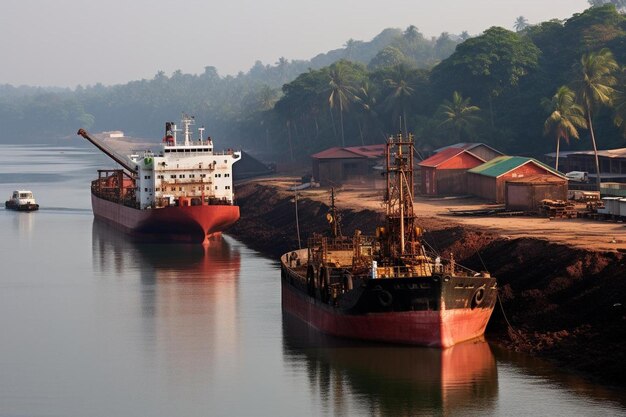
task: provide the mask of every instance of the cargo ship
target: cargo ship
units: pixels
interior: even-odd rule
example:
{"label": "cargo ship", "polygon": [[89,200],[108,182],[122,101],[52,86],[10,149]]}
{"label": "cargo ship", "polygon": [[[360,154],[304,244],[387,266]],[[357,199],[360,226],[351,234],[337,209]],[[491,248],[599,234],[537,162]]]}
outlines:
{"label": "cargo ship", "polygon": [[[130,234],[155,241],[200,242],[207,243],[210,238],[219,236],[223,230],[237,221],[240,215],[239,207],[234,204],[234,194],[232,176],[232,165],[241,159],[241,152],[230,150],[215,153],[211,137],[203,138],[204,127],[199,128],[199,138],[194,138],[191,128],[195,123],[195,118],[183,114],[181,130],[172,122],[167,122],[161,148],[159,152],[145,151],[125,156],[120,155],[103,142],[94,138],[82,128],[77,132],[120,165],[122,169],[98,170],[98,178],[91,183],[91,199],[94,216]],[[182,140],[177,136],[182,132]]]}
{"label": "cargo ship", "polygon": [[483,335],[497,299],[497,280],[486,271],[477,272],[457,264],[452,253],[447,259],[428,248],[414,213],[413,203],[414,181],[413,137],[400,134],[388,139],[386,146],[386,174],[387,186],[384,199],[386,210],[386,223],[376,229],[376,236],[364,236],[358,230],[351,236],[342,236],[340,224],[340,214],[335,206],[333,193],[327,219],[331,227],[328,235],[314,234],[308,240],[307,247],[284,254],[281,258],[281,282],[283,310],[307,323],[321,332],[335,336],[383,342],[445,348]]}

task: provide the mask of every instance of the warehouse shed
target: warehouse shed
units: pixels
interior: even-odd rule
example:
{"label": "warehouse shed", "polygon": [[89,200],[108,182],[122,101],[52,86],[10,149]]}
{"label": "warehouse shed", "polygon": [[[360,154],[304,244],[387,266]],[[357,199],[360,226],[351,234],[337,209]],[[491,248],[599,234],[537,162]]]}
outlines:
{"label": "warehouse shed", "polygon": [[[468,190],[472,194],[497,203],[505,203],[506,199],[506,182],[523,178],[527,180],[531,177],[535,177],[539,183],[546,183],[549,178],[559,179],[566,182],[567,180],[563,174],[544,164],[532,158],[515,156],[501,156],[469,170],[467,174]],[[564,195],[567,196],[567,188]],[[536,176],[545,176],[540,178]]]}
{"label": "warehouse shed", "polygon": [[567,180],[553,175],[532,175],[527,177],[508,179],[505,186],[506,190],[505,205],[508,210],[534,211],[538,211],[541,205],[542,200],[546,199],[566,201],[568,192]]}
{"label": "warehouse shed", "polygon": [[467,194],[467,180],[466,173],[468,169],[473,168],[484,163],[485,160],[462,148],[448,148],[419,163],[421,171],[421,186],[422,194],[427,195],[442,195]]}
{"label": "warehouse shed", "polygon": [[381,164],[385,154],[386,144],[378,144],[353,147],[333,147],[312,155],[312,169],[314,179],[324,185],[333,185],[349,183],[369,183],[373,184],[378,180],[382,181],[380,174],[381,171],[374,168]]}

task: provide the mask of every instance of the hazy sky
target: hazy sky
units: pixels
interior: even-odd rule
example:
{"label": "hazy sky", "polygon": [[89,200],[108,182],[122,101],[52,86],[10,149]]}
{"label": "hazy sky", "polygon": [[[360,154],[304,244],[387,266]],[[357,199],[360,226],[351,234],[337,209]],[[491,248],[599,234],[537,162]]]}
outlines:
{"label": "hazy sky", "polygon": [[214,65],[221,75],[247,71],[257,59],[266,64],[274,64],[281,55],[289,59],[308,59],[319,53],[341,47],[347,39],[369,40],[386,27],[405,28],[412,23],[427,36],[436,36],[442,32],[459,33],[466,29],[473,36],[494,25],[512,29],[516,17],[522,15],[531,23],[557,18],[566,18],[587,8],[588,0],[265,0],[2,0],[0,12],[0,84],[55,86],[70,86],[94,84],[98,82],[108,85],[144,78],[151,79],[160,69],[169,75],[178,68],[186,73],[201,73],[205,66]]}

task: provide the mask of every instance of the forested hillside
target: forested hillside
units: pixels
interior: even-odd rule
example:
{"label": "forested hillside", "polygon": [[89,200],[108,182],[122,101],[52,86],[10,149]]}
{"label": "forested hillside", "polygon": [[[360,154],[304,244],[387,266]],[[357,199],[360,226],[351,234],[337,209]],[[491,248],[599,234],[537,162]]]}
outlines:
{"label": "forested hillside", "polygon": [[[183,111],[195,115],[206,123],[213,136],[240,146],[254,145],[255,141],[250,139],[258,132],[241,132],[242,124],[259,112],[270,109],[281,94],[281,87],[308,70],[321,68],[343,59],[375,66],[404,62],[415,67],[430,67],[451,54],[461,38],[444,33],[438,38],[427,39],[412,25],[405,31],[398,29],[386,29],[369,42],[348,40],[343,48],[320,54],[308,61],[290,61],[282,57],[273,65],[264,65],[258,60],[248,72],[232,76],[219,76],[215,67],[207,66],[203,74],[193,75],[177,71],[169,76],[159,71],[153,79],[133,81],[123,85],[105,86],[100,84],[72,89],[0,85],[0,122],[3,126],[0,142],[43,142],[48,137],[66,136],[81,126],[95,130],[123,130],[132,135],[150,137],[159,136],[164,120],[177,120]],[[390,50],[394,53],[391,57],[386,53]]]}
{"label": "forested hillside", "polygon": [[318,55],[309,61],[292,61],[282,58],[273,66],[258,62],[246,73],[222,77],[210,66],[200,75],[158,73],[153,79],[133,81],[123,85],[78,87],[74,90],[0,86],[0,121],[3,127],[0,142],[46,142],[46,138],[73,135],[79,126],[96,131],[118,129],[135,136],[159,138],[165,120],[177,120],[182,111],[195,115],[225,147],[241,147],[277,160],[296,160],[305,158],[311,153],[330,146],[378,143],[402,128],[415,134],[418,149],[425,152],[458,141],[483,141],[511,153],[538,154],[555,150],[556,140],[572,142],[569,148],[591,148],[590,134],[593,130],[599,148],[625,147],[620,125],[626,117],[626,75],[621,65],[626,63],[626,19],[612,4],[597,6],[564,21],[554,20],[529,26],[521,16],[515,24],[517,32],[493,26],[477,37],[443,35],[427,40],[413,25],[405,30],[387,29],[369,42],[349,40],[341,49]]}

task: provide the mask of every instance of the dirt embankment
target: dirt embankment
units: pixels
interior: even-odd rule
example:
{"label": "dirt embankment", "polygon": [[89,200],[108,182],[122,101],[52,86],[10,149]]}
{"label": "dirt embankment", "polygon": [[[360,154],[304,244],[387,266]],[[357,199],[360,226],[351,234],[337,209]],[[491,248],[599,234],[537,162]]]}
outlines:
{"label": "dirt embankment", "polygon": [[[514,331],[509,330],[502,312],[497,305],[487,331],[488,338],[510,349],[526,352],[554,360],[569,369],[582,372],[606,383],[626,385],[626,255],[613,251],[590,250],[532,237],[512,237],[476,226],[456,224],[449,220],[434,215],[420,218],[427,242],[442,254],[454,253],[458,262],[475,270],[488,270],[498,278],[503,308]],[[268,184],[250,183],[238,187],[238,200],[242,214],[241,219],[229,232],[250,246],[270,256],[278,256],[298,246],[293,196]],[[302,246],[306,246],[306,238],[315,231],[323,231],[327,226],[325,218],[328,206],[322,202],[301,197],[297,202]],[[356,228],[371,234],[382,219],[378,211],[366,210],[343,210],[343,229],[345,234],[352,234]]]}

